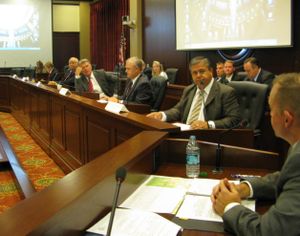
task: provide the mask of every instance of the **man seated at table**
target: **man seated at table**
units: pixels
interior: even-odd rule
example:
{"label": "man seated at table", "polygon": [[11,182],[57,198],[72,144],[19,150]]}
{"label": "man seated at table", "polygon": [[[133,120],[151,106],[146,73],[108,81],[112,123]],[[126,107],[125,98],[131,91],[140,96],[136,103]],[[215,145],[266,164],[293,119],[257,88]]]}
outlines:
{"label": "man seated at table", "polygon": [[140,59],[136,57],[132,57],[128,59],[127,58],[125,67],[126,69],[127,77],[128,77],[123,95],[117,98],[118,97],[108,97],[107,99],[108,101],[128,103],[132,103],[147,104],[151,105],[152,101],[153,94],[151,88],[150,83],[146,75],[143,74],[143,61]]}
{"label": "man seated at table", "polygon": [[262,69],[259,62],[256,58],[252,57],[250,57],[245,60],[243,65],[244,69],[247,74],[247,77],[244,79],[247,81],[251,81],[259,83],[266,84],[270,87],[275,76],[274,75],[274,74],[268,71]]}
{"label": "man seated at table", "polygon": [[63,79],[62,78],[61,84],[66,86],[67,87],[71,90],[74,90],[75,88],[75,72],[79,62],[78,58],[74,57],[71,57],[68,62],[68,69],[65,71]]}
{"label": "man seated at table", "polygon": [[[236,235],[300,235],[300,229],[299,225],[300,219],[300,130],[300,98],[299,94],[300,88],[300,74],[293,73],[289,74],[283,74],[279,76],[274,80],[273,87],[270,94],[269,101],[271,112],[271,123],[276,136],[284,139],[291,145],[287,158],[280,172],[276,172],[265,176],[261,178],[251,178],[236,185],[229,183],[227,179],[221,180],[219,185],[214,188],[211,198],[215,212],[223,218],[225,230]],[[262,215],[240,205],[241,199],[251,198],[275,200],[275,203],[271,206],[267,212]]]}
{"label": "man seated at table", "polygon": [[79,61],[79,65],[76,69],[75,72],[75,90],[78,92],[82,92],[99,93],[99,97],[108,96],[112,96],[114,91],[114,84],[109,80],[109,76],[106,74],[104,70],[94,71],[92,71],[92,66],[88,59],[83,59]]}
{"label": "man seated at table", "polygon": [[238,124],[241,119],[238,102],[233,88],[229,86],[219,83],[213,79],[213,70],[209,60],[203,57],[196,57],[191,60],[189,67],[194,83],[186,87],[180,100],[173,108],[163,112],[154,112],[147,115],[149,117],[169,122],[174,121],[180,121],[191,126],[192,129],[219,128],[230,128]]}

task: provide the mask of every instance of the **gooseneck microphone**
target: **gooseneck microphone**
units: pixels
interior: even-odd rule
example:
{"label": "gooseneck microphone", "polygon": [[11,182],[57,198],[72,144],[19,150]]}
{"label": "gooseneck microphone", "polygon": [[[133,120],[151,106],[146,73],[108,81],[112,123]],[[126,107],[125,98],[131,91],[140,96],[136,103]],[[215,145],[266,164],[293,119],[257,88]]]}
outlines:
{"label": "gooseneck microphone", "polygon": [[116,174],[116,179],[117,183],[116,184],[116,188],[112,205],[112,208],[109,223],[107,230],[107,234],[105,235],[110,236],[111,234],[111,233],[114,217],[117,204],[119,193],[121,185],[121,183],[125,180],[126,176],[126,169],[123,167],[121,167],[117,169]]}
{"label": "gooseneck microphone", "polygon": [[244,119],[236,125],[232,127],[229,129],[225,130],[221,132],[219,137],[218,140],[216,151],[215,169],[212,172],[215,174],[222,173],[221,163],[222,157],[222,148],[220,144],[222,140],[223,137],[234,129],[239,128],[244,128],[248,125],[248,121]]}

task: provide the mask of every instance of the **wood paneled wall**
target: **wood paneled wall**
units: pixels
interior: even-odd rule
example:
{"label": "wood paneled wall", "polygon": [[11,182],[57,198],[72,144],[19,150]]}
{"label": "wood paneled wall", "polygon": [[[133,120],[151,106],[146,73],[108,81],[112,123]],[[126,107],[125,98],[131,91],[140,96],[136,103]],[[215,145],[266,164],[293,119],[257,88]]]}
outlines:
{"label": "wood paneled wall", "polygon": [[[202,55],[208,57],[215,65],[215,62],[223,60],[216,50],[204,51],[176,51],[175,10],[175,0],[166,0],[162,1],[158,0],[143,0],[143,59],[150,64],[154,60],[158,60],[162,62],[166,68],[171,67],[175,67],[179,68],[178,84],[189,84],[191,80],[188,69],[188,63],[191,58],[198,55]],[[267,48],[254,49],[253,54],[260,61],[263,68],[277,74],[285,72],[300,71],[300,1],[293,0],[293,39],[294,45],[290,48]],[[242,65],[237,65],[242,68]]]}

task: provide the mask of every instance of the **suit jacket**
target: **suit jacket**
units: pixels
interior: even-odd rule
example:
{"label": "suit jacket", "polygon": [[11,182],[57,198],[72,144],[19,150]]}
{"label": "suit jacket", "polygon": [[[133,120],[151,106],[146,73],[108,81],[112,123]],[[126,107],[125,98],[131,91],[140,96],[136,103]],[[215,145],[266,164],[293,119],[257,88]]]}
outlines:
{"label": "suit jacket", "polygon": [[66,86],[71,90],[75,90],[75,74],[72,70],[68,70],[65,72],[64,79],[61,83],[61,84]]}
{"label": "suit jacket", "polygon": [[[126,102],[133,103],[147,104],[151,105],[152,103],[153,95],[149,80],[145,74],[144,76],[143,72],[137,79],[134,84],[130,90],[131,91],[127,94],[122,94],[124,95],[120,98],[122,99]],[[125,90],[126,91],[128,86],[131,79],[128,79],[128,81],[126,85]]]}
{"label": "suit jacket", "polygon": [[48,81],[60,81],[60,77],[58,72],[56,68],[53,68],[53,69],[49,75],[48,76]]}
{"label": "suit jacket", "polygon": [[254,197],[259,198],[276,199],[275,204],[271,206],[269,210],[265,214],[261,215],[246,208],[240,205],[234,207],[226,212],[223,216],[225,230],[235,233],[237,235],[249,235],[253,236],[258,235],[269,235],[276,236],[287,235],[291,236],[296,235],[300,235],[300,171],[300,140],[289,152],[287,159],[280,172],[276,172],[268,175],[262,178],[256,178],[252,180],[249,180],[253,188]]}
{"label": "suit jacket", "polygon": [[[261,69],[261,70],[257,78],[256,82],[259,83],[266,84],[270,86],[272,85],[272,82],[275,77],[276,76],[272,73],[268,71]],[[254,81],[252,80],[247,77],[244,79],[247,81]]]}
{"label": "suit jacket", "polygon": [[[114,84],[110,79],[110,77],[106,74],[104,70],[96,70],[98,71],[93,71],[94,76],[96,79],[103,92],[108,96],[110,97],[113,96],[114,90]],[[87,78],[83,75],[81,75],[80,78],[76,78],[75,81],[75,90],[79,92],[88,92],[88,82]]]}
{"label": "suit jacket", "polygon": [[[240,122],[241,118],[239,109],[239,105],[235,94],[234,89],[229,86],[213,81],[213,84],[204,105],[204,116],[206,121],[214,121],[216,128],[230,128],[236,125]],[[195,84],[193,84],[184,88],[183,94],[179,102],[172,108],[166,111],[167,121],[180,121],[185,124],[186,122],[194,96],[196,92],[197,88]]]}
{"label": "suit jacket", "polygon": [[[231,81],[242,81],[243,79],[244,78],[240,78],[238,74],[235,72],[234,72],[231,78]],[[226,76],[223,76],[218,82],[225,84],[228,84],[229,82],[226,78]]]}

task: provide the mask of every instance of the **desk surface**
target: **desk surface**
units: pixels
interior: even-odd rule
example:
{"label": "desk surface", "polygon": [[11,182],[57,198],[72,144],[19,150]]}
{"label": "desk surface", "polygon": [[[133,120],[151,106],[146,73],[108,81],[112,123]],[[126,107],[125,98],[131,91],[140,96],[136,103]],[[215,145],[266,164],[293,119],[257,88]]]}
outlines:
{"label": "desk surface", "polygon": [[[45,232],[49,235],[82,235],[82,232],[103,217],[110,209],[115,184],[114,173],[121,165],[127,168],[128,178],[124,181],[120,195],[119,202],[125,200],[143,181],[147,177],[151,174],[162,174],[174,176],[185,176],[185,165],[181,163],[176,163],[172,162],[172,155],[166,158],[167,162],[164,162],[159,155],[160,150],[165,150],[165,146],[170,147],[174,145],[178,146],[179,140],[167,139],[167,133],[164,132],[144,131],[121,144],[89,163],[71,173],[45,190],[35,194],[30,198],[24,201],[0,215],[0,222],[1,232],[5,235],[40,235]],[[238,168],[230,167],[226,167],[223,174],[217,177],[231,176],[229,174],[238,172],[248,174],[264,174],[273,170],[261,168],[257,165],[254,169],[242,166]],[[246,158],[251,159],[255,151],[261,156],[264,155],[269,156],[268,162],[277,161],[277,155],[270,153],[262,153],[256,150],[244,149],[238,151]],[[188,230],[184,230],[183,235],[223,235],[218,233]],[[208,171],[210,177],[212,177],[210,170],[214,167],[208,166],[202,166],[202,170]],[[229,152],[225,149],[235,149],[234,147],[224,146],[226,153],[233,153],[233,151]],[[185,145],[188,140],[181,140]],[[184,155],[184,148],[181,155]]]}

